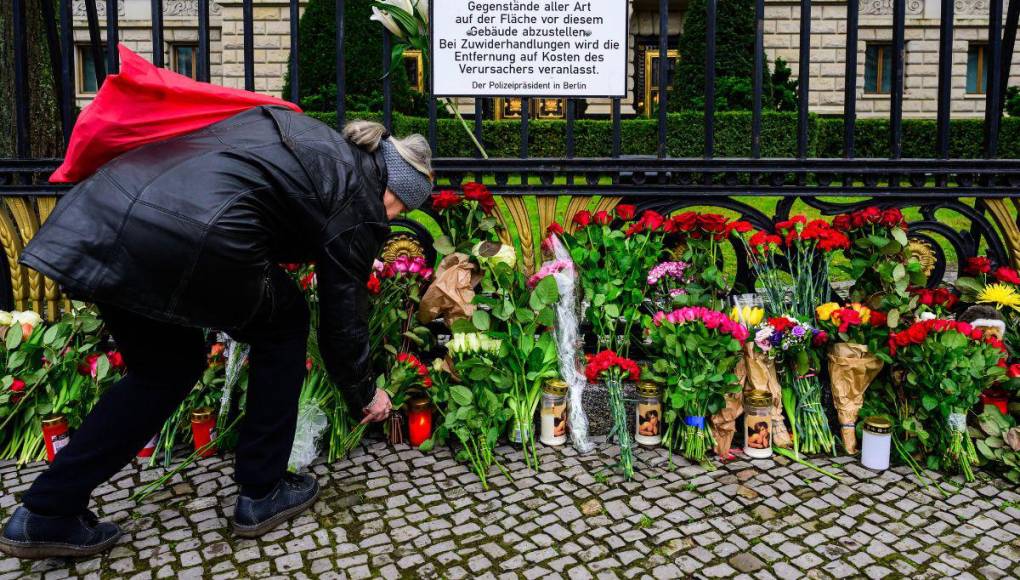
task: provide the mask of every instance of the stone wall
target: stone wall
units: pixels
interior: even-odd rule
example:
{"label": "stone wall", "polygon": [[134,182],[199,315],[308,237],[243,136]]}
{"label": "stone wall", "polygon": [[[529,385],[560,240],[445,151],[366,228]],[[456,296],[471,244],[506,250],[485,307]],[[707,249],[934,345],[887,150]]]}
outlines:
{"label": "stone wall", "polygon": [[[904,117],[933,117],[937,111],[939,26],[941,6],[940,0],[907,0],[905,39]],[[823,114],[839,114],[843,113],[846,42],[846,0],[814,0],[812,7],[810,102],[812,112]],[[966,71],[969,43],[987,39],[987,2],[983,0],[955,0],[952,100],[954,117],[983,117],[985,96],[966,94]],[[860,116],[887,116],[890,108],[890,95],[864,94],[865,51],[868,41],[892,42],[892,0],[860,0],[857,87],[857,111]],[[779,56],[789,63],[795,77],[798,73],[799,49],[800,3],[793,0],[766,0],[765,41],[766,52],[771,62]],[[1010,84],[1020,84],[1020,50],[1015,54]]]}

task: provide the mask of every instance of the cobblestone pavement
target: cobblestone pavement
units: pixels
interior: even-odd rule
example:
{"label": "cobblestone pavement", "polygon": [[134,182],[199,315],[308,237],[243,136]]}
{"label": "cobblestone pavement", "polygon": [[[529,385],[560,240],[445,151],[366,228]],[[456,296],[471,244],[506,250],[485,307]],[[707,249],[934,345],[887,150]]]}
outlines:
{"label": "cobblestone pavement", "polygon": [[[78,562],[59,560],[28,562],[0,558],[0,580],[28,575],[46,577],[222,578],[271,576],[354,578],[371,577],[570,577],[814,577],[1001,578],[1020,571],[1020,493],[1003,481],[987,478],[946,498],[918,487],[910,473],[899,469],[875,475],[846,458],[818,462],[840,471],[842,483],[786,460],[735,461],[712,472],[679,461],[669,470],[664,450],[640,450],[635,481],[628,483],[605,470],[613,459],[605,453],[579,457],[569,448],[541,448],[542,471],[530,473],[515,450],[500,448],[499,455],[514,478],[492,477],[492,489],[484,491],[473,474],[444,450],[426,456],[413,449],[372,442],[337,464],[312,466],[325,490],[314,511],[256,541],[234,538],[226,527],[236,491],[229,459],[206,459],[140,505],[128,497],[141,483],[159,478],[161,471],[129,467],[97,492],[97,514],[121,523],[126,534],[106,556]],[[0,465],[2,512],[10,514],[20,493],[44,466],[17,467]]]}

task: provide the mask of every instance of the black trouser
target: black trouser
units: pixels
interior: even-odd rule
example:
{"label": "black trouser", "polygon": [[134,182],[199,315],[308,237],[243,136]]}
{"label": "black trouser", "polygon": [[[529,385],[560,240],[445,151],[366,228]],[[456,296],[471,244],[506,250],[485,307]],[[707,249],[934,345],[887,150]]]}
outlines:
{"label": "black trouser", "polygon": [[[203,330],[159,322],[110,305],[99,304],[100,314],[123,356],[127,369],[126,375],[108,390],[71,438],[70,443],[58,453],[51,467],[39,476],[21,500],[31,512],[49,515],[73,515],[86,510],[91,492],[127,464],[164,423],[193,388],[207,365]],[[258,313],[243,329],[229,332],[234,339],[251,344],[247,397],[236,455],[235,479],[246,493],[260,493],[272,487],[286,471],[295,431],[300,390],[304,379],[309,316],[305,300],[294,283],[282,271],[274,270],[270,280],[270,291]]]}

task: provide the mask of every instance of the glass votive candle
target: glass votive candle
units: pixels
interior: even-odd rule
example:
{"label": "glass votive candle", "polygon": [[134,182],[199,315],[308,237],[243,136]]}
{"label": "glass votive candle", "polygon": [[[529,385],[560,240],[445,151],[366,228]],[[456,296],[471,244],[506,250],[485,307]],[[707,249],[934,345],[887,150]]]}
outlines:
{"label": "glass votive candle", "polygon": [[554,379],[546,382],[543,387],[540,416],[541,428],[540,440],[544,445],[556,446],[564,444],[567,438],[567,417],[566,402],[567,384],[564,380]]}
{"label": "glass votive candle", "polygon": [[637,384],[637,404],[635,408],[636,416],[635,441],[641,445],[652,446],[661,444],[662,438],[662,405],[659,385],[654,382],[647,381]]}
{"label": "glass votive candle", "polygon": [[420,397],[409,400],[408,405],[407,421],[408,425],[409,442],[412,447],[418,447],[425,441],[431,437],[432,431],[433,413],[431,404],[429,399],[425,397]]}
{"label": "glass votive candle", "polygon": [[772,394],[767,391],[761,390],[754,390],[744,397],[744,454],[752,458],[762,459],[771,457],[773,453],[771,437]]}
{"label": "glass votive candle", "polygon": [[863,435],[861,457],[861,462],[864,467],[877,471],[882,471],[889,468],[890,463],[892,423],[887,418],[879,416],[873,416],[865,419],[862,427]]}

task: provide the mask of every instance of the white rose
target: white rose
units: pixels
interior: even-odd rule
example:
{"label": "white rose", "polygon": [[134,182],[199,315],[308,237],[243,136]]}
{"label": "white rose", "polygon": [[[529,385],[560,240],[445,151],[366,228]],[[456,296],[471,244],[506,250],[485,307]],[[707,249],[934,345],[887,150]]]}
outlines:
{"label": "white rose", "polygon": [[474,246],[472,253],[482,265],[492,267],[500,263],[506,264],[509,268],[514,268],[516,264],[516,254],[512,245],[505,245],[493,242],[481,242]]}
{"label": "white rose", "polygon": [[42,322],[42,318],[38,313],[29,310],[29,311],[16,312],[12,314],[13,322],[24,325],[27,324],[34,328],[36,326]]}

